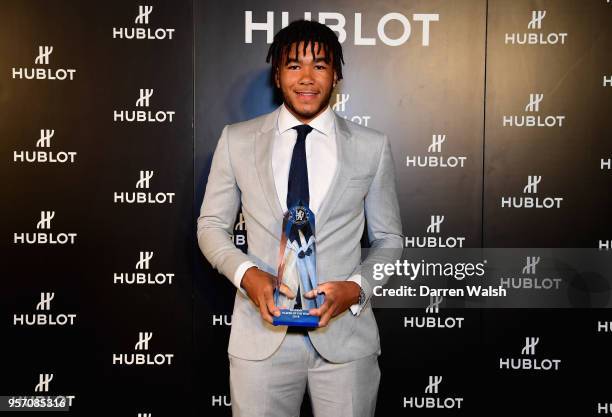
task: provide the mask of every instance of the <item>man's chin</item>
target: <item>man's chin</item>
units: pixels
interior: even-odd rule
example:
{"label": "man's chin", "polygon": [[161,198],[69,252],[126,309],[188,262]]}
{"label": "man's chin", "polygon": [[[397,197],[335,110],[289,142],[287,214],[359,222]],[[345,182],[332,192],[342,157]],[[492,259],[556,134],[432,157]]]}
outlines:
{"label": "man's chin", "polygon": [[297,115],[301,118],[305,119],[309,119],[314,117],[325,107],[323,106],[319,106],[316,108],[306,108],[308,109],[292,107],[294,108],[293,109]]}

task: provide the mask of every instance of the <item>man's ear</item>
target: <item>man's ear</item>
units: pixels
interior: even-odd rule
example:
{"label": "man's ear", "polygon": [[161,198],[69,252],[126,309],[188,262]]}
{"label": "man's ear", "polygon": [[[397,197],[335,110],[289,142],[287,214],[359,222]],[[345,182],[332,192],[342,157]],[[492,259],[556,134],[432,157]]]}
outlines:
{"label": "man's ear", "polygon": [[336,72],[334,70],[334,74],[333,87],[335,87],[337,85],[338,79]]}
{"label": "man's ear", "polygon": [[278,89],[280,89],[280,85],[279,74],[278,68],[277,68],[274,73],[275,84]]}

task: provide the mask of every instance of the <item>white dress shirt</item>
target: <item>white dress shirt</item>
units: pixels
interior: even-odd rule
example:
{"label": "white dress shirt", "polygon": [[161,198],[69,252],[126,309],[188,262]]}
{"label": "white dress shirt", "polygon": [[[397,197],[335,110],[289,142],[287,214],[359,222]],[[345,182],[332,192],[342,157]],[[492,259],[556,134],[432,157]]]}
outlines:
{"label": "white dress shirt", "polygon": [[[326,109],[308,124],[314,129],[306,136],[305,142],[310,204],[309,207],[316,216],[323,200],[331,185],[337,166],[337,155],[335,125],[335,115],[329,104]],[[292,127],[303,124],[282,103],[278,116],[275,135],[272,150],[272,169],[278,198],[284,213],[288,210],[286,202],[289,173],[293,149],[297,139],[297,131]],[[248,261],[241,264],[236,270],[233,281],[237,288],[246,293],[240,284],[246,270],[253,266],[257,266],[252,262]],[[350,307],[351,312],[356,315],[361,311],[358,302]],[[347,279],[361,285],[361,278],[358,274]]]}
{"label": "white dress shirt", "polygon": [[[306,136],[305,142],[309,192],[310,198],[309,207],[316,216],[325,195],[329,189],[335,173],[337,164],[337,156],[334,113],[329,105],[325,110],[308,124],[314,129]],[[283,104],[279,113],[277,126],[278,130],[275,136],[272,151],[272,169],[278,198],[285,213],[288,208],[286,203],[289,173],[293,149],[297,139],[297,131],[291,127],[302,124]]]}

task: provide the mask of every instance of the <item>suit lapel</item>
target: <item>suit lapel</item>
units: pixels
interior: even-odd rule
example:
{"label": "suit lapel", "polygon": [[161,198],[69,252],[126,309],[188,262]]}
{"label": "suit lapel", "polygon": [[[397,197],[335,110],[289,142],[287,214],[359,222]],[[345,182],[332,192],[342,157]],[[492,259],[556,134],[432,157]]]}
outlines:
{"label": "suit lapel", "polygon": [[275,219],[280,223],[277,224],[282,224],[283,216],[282,208],[278,199],[277,191],[275,185],[272,168],[272,150],[275,134],[275,127],[280,107],[268,114],[264,121],[260,130],[255,133],[254,148],[255,146],[255,161],[257,174],[266,200]]}
{"label": "suit lapel", "polygon": [[[284,214],[278,198],[272,168],[272,148],[275,136],[275,129],[280,107],[267,115],[260,130],[256,132],[254,141],[256,170],[266,200],[276,221],[282,224]],[[321,204],[315,219],[315,235],[317,230],[322,230],[340,197],[344,191],[349,181],[347,156],[349,151],[350,133],[344,119],[334,113],[335,123],[337,158],[337,167],[331,184]]]}
{"label": "suit lapel", "polygon": [[346,121],[334,112],[335,120],[336,147],[337,151],[337,165],[333,180],[322,202],[315,219],[315,235],[324,228],[324,225],[328,219],[348,183],[349,178],[347,174],[347,158],[349,150],[348,146],[350,142],[350,133],[346,124]]}

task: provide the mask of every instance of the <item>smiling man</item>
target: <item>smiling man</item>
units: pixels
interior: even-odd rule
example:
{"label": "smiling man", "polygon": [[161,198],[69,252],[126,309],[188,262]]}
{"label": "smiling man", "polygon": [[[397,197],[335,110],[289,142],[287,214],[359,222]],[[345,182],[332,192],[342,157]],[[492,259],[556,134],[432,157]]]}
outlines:
{"label": "smiling man", "polygon": [[[293,22],[275,35],[266,60],[272,62],[272,77],[284,100],[275,111],[241,123],[225,126],[215,150],[197,228],[199,246],[210,263],[237,287],[228,352],[233,416],[298,416],[305,389],[309,392],[315,417],[373,416],[380,378],[378,356],[381,352],[377,325],[369,301],[373,287],[360,275],[361,257],[360,242],[366,223],[369,242],[373,248],[402,248],[402,232],[391,151],[387,135],[340,118],[330,107],[331,91],[342,78],[342,49],[334,32],[323,24],[302,20]],[[319,317],[319,327],[311,328],[272,325],[273,317],[279,315],[278,307],[274,305],[273,293],[283,216],[297,199],[305,202],[315,215],[316,263],[319,286],[310,291],[283,285],[281,291],[297,308],[320,292],[324,294],[324,303],[308,312]],[[247,228],[248,255],[236,248],[231,239],[236,212],[241,206]]]}

